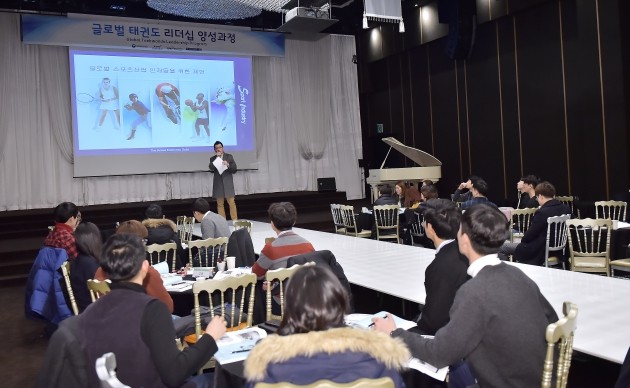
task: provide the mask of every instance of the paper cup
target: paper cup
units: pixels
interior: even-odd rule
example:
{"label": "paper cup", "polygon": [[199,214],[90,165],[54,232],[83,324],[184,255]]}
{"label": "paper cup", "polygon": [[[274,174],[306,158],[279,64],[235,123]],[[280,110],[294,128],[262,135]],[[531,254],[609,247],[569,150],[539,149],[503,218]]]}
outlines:
{"label": "paper cup", "polygon": [[226,266],[226,262],[224,260],[223,262],[219,262],[217,263],[217,267],[218,271],[225,271]]}
{"label": "paper cup", "polygon": [[225,258],[225,262],[227,263],[227,269],[230,270],[235,268],[235,260],[236,258],[234,256],[230,256]]}

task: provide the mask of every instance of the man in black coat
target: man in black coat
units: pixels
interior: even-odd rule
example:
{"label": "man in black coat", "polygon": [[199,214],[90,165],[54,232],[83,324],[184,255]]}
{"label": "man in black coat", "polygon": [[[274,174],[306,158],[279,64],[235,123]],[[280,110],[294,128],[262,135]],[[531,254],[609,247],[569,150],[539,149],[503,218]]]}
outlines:
{"label": "man in black coat", "polygon": [[469,278],[467,273],[468,261],[459,251],[456,239],[462,214],[453,202],[446,200],[434,200],[433,205],[424,212],[424,219],[426,236],[433,242],[436,248],[436,257],[427,268],[425,272],[425,281],[426,297],[424,307],[416,328],[410,330],[433,336],[438,330],[449,322],[449,311],[452,305],[457,291]]}
{"label": "man in black coat", "polygon": [[556,193],[555,188],[551,183],[545,181],[538,184],[535,189],[536,196],[541,206],[533,216],[530,227],[525,233],[520,243],[508,243],[504,244],[499,253],[499,257],[503,259],[507,259],[507,255],[512,254],[515,260],[522,263],[537,265],[543,265],[546,240],[547,226],[548,228],[547,218],[558,216],[565,214],[571,214],[571,209],[566,205],[554,198]]}

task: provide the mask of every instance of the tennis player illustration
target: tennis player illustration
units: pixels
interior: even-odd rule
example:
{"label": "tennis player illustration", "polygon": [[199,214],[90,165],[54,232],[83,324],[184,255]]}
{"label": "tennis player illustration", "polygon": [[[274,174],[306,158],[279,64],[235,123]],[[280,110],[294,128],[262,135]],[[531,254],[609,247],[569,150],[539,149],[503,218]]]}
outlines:
{"label": "tennis player illustration", "polygon": [[101,83],[99,87],[98,98],[100,102],[100,115],[98,121],[98,128],[102,127],[104,120],[109,112],[113,112],[116,118],[115,125],[116,130],[120,128],[120,116],[119,99],[118,88],[112,85],[110,78],[107,77],[102,79]]}

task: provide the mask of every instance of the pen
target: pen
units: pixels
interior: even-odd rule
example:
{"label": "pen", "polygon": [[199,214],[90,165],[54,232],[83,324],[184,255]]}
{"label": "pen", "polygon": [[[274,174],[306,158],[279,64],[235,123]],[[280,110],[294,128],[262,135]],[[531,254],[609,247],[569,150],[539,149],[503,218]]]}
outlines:
{"label": "pen", "polygon": [[248,352],[252,350],[251,348],[247,349],[243,349],[230,352],[233,354],[236,353]]}
{"label": "pen", "polygon": [[[367,326],[369,327],[373,327],[375,323],[373,322],[369,325]],[[381,318],[386,319],[387,319],[387,315],[386,315]]]}

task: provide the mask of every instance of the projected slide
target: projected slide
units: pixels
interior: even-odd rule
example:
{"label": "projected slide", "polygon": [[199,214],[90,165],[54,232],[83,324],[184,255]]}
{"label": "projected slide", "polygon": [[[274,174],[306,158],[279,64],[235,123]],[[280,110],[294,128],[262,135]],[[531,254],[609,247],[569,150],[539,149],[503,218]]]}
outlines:
{"label": "projected slide", "polygon": [[[222,141],[228,153],[247,154],[238,166],[255,168],[254,120],[253,95],[251,76],[251,58],[173,54],[158,52],[119,52],[70,49],[71,90],[73,101],[73,125],[75,160],[75,176],[113,175],[179,171],[197,171],[208,167],[199,164],[201,153],[206,161],[215,141]],[[140,166],[124,166],[121,171],[109,167],[103,172],[103,157],[124,155],[154,156],[150,158],[128,160]],[[155,162],[153,158],[161,154],[169,155],[165,162]],[[173,154],[178,154],[174,167]],[[196,158],[186,163],[188,157]]]}

